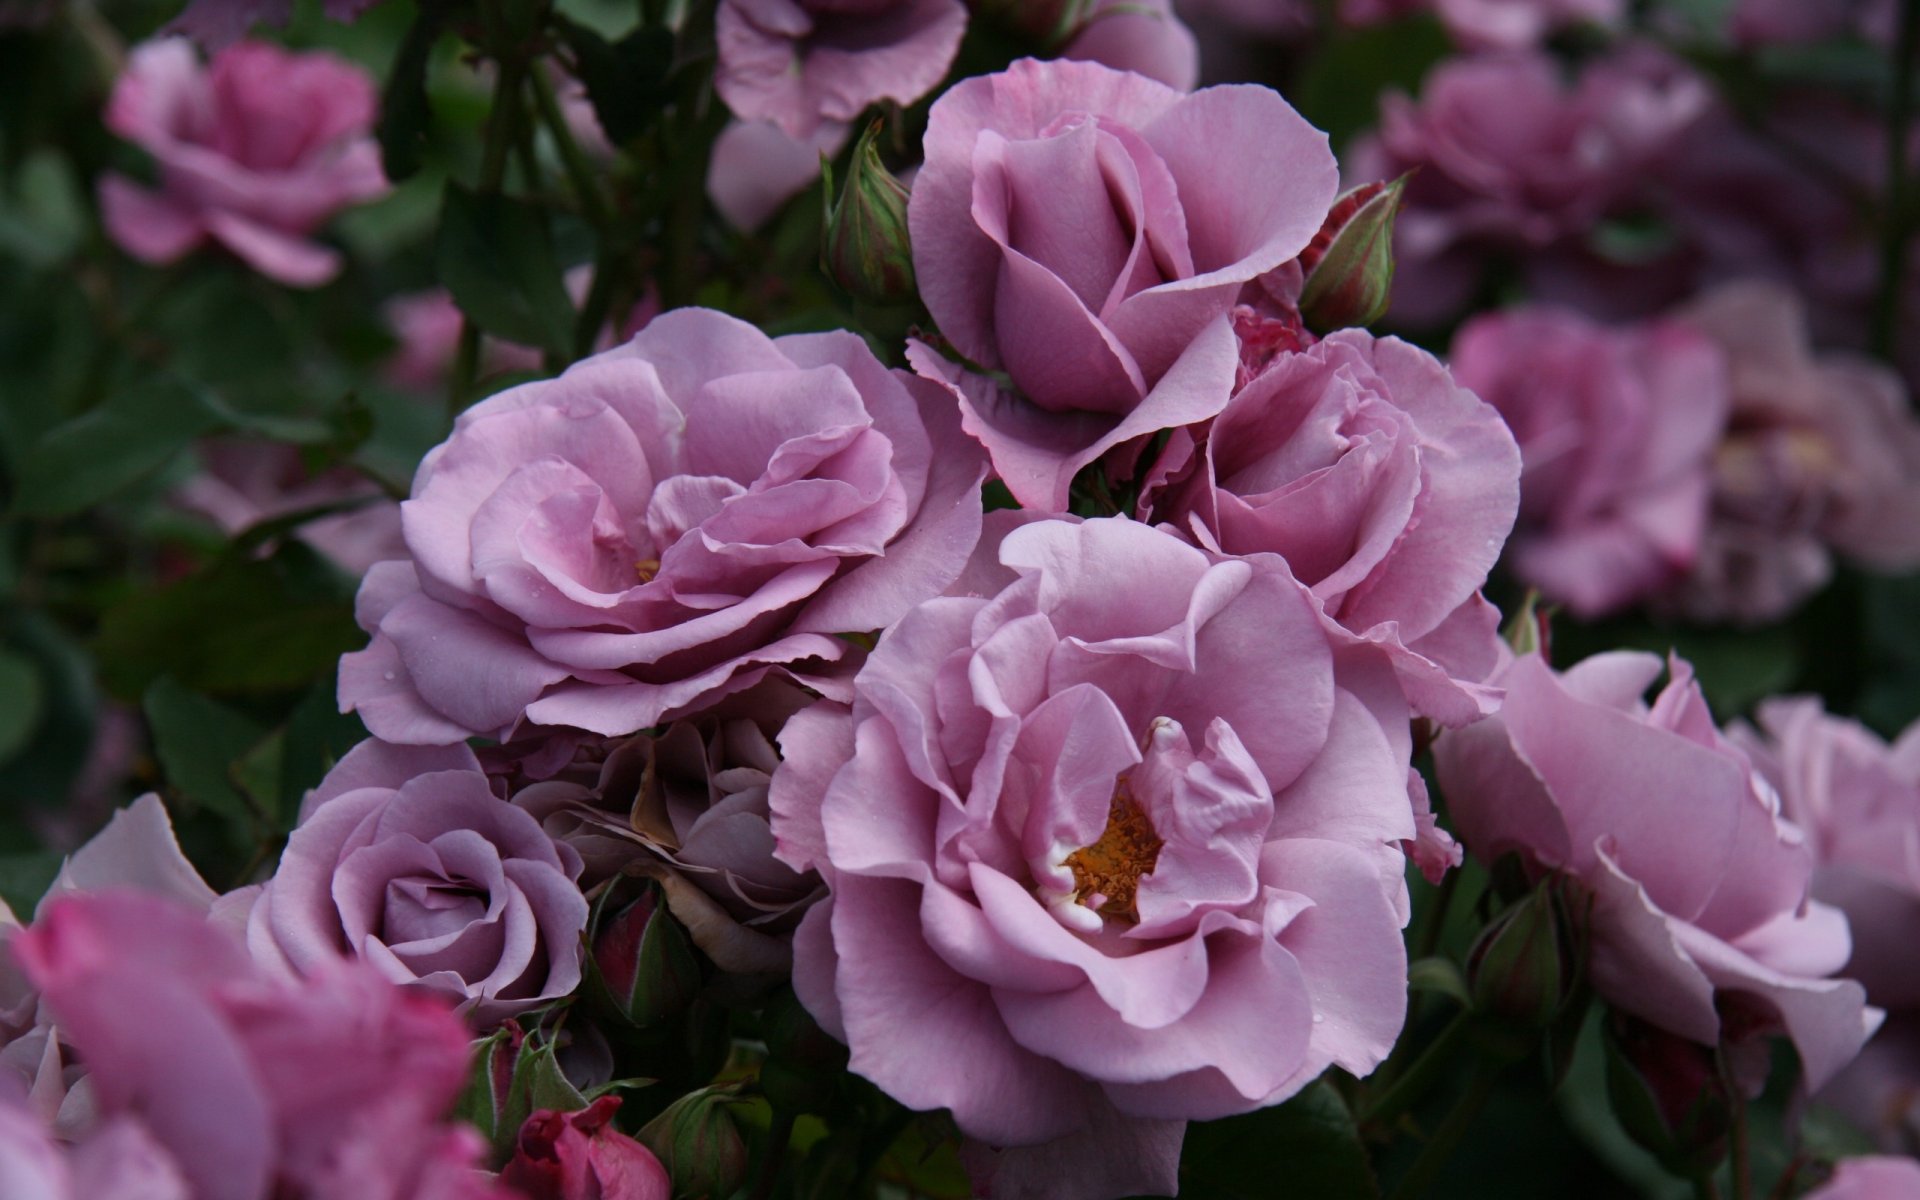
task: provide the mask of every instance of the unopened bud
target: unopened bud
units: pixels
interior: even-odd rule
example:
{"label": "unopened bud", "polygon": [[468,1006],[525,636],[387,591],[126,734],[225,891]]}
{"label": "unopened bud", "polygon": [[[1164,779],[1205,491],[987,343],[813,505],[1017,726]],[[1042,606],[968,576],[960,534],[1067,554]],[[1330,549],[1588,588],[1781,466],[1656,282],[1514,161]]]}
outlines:
{"label": "unopened bud", "polygon": [[1475,1011],[1495,1019],[1504,1027],[1536,1033],[1553,1023],[1569,993],[1574,972],[1553,887],[1542,884],[1498,917],[1480,936],[1469,953],[1467,967],[1469,987]]}
{"label": "unopened bud", "polygon": [[822,268],[838,285],[855,298],[881,304],[902,303],[916,294],[907,218],[908,189],[886,169],[879,155],[878,140],[883,122],[872,122],[855,147],[845,184],[835,204],[831,171],[822,166],[828,205],[823,215]]}
{"label": "unopened bud", "polygon": [[1725,1157],[1733,1107],[1724,1082],[1718,1070],[1713,1049],[1679,1037],[1634,1018],[1618,1015],[1607,1025],[1606,1050],[1608,1090],[1614,1112],[1626,1132],[1668,1170],[1684,1178],[1695,1178],[1711,1170]]}
{"label": "unopened bud", "polygon": [[593,936],[589,976],[594,994],[606,1007],[636,1028],[649,1028],[673,1019],[685,1012],[702,986],[702,970],[687,933],[670,914],[660,885],[650,880],[642,880],[637,898],[618,908],[604,901]]}
{"label": "unopened bud", "polygon": [[1501,634],[1516,655],[1521,656],[1537,652],[1543,661],[1550,660],[1551,638],[1550,620],[1551,610],[1541,605],[1539,593],[1535,590],[1529,590],[1519,608],[1508,621]]}
{"label": "unopened bud", "polygon": [[1389,184],[1374,183],[1350,190],[1337,200],[1321,230],[1299,257],[1305,277],[1298,306],[1309,328],[1323,334],[1342,328],[1363,327],[1378,319],[1387,309],[1394,268],[1392,241],[1395,218],[1401,205],[1407,175]]}
{"label": "unopened bud", "polygon": [[744,1184],[748,1169],[747,1147],[730,1110],[736,1088],[724,1085],[700,1089],[680,1098],[641,1129],[638,1138],[658,1157],[672,1178],[675,1197],[727,1197]]}
{"label": "unopened bud", "polygon": [[524,1035],[518,1023],[509,1019],[488,1036],[474,1043],[471,1070],[467,1086],[457,1103],[456,1114],[475,1127],[498,1151],[507,1148],[525,1116],[524,1105],[517,1115],[514,1111],[514,1081],[516,1064],[524,1042]]}

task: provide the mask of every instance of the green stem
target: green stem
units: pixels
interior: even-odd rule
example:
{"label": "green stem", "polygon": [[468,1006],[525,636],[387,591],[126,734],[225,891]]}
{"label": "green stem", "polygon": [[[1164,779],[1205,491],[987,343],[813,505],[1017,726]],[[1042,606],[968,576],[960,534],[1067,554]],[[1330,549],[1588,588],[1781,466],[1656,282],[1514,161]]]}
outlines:
{"label": "green stem", "polygon": [[1705,1172],[1695,1177],[1691,1182],[1696,1200],[1720,1200],[1719,1190],[1711,1172]]}
{"label": "green stem", "polygon": [[1429,911],[1427,924],[1423,927],[1416,959],[1432,957],[1437,953],[1440,941],[1443,935],[1451,903],[1457,891],[1462,869],[1456,868],[1447,872],[1439,887],[1437,896]]}
{"label": "green stem", "polygon": [[1733,1119],[1731,1124],[1729,1153],[1732,1176],[1732,1195],[1735,1200],[1753,1200],[1753,1189],[1749,1142],[1748,1109],[1745,1094],[1730,1076],[1727,1080],[1727,1090],[1733,1106]]}
{"label": "green stem", "polygon": [[533,93],[540,115],[553,139],[570,182],[578,198],[583,216],[604,239],[612,229],[612,216],[596,180],[593,166],[573,136],[548,75],[545,71],[536,70],[530,73]]}
{"label": "green stem", "polygon": [[1359,1115],[1363,1124],[1376,1125],[1390,1123],[1420,1100],[1445,1073],[1468,1030],[1473,1014],[1464,1009],[1450,1021],[1412,1064]]}
{"label": "green stem", "polygon": [[791,1114],[776,1108],[770,1125],[768,1150],[750,1200],[766,1200],[771,1195],[779,1173],[780,1167],[792,1135],[794,1120]]}
{"label": "green stem", "polygon": [[1892,358],[1899,322],[1908,243],[1913,224],[1908,208],[1908,146],[1913,104],[1913,67],[1916,54],[1920,52],[1920,0],[1901,0],[1892,95],[1888,117],[1887,197],[1882,219],[1882,251],[1881,272],[1872,328],[1872,347],[1877,356]]}
{"label": "green stem", "polygon": [[[510,152],[515,142],[520,106],[520,89],[526,70],[525,62],[517,56],[500,59],[484,136],[482,160],[478,189],[483,194],[498,194],[502,189]],[[453,369],[450,373],[447,400],[449,415],[455,417],[465,408],[479,371],[480,331],[470,318],[464,316]]]}
{"label": "green stem", "polygon": [[593,264],[593,273],[588,292],[577,318],[574,335],[573,354],[576,360],[592,353],[600,331],[606,324],[609,316],[614,286],[615,258],[604,248]]}
{"label": "green stem", "polygon": [[1427,1193],[1434,1179],[1450,1157],[1493,1093],[1499,1074],[1499,1067],[1493,1063],[1483,1062],[1477,1065],[1466,1092],[1445,1119],[1390,1195],[1389,1200],[1412,1200]]}

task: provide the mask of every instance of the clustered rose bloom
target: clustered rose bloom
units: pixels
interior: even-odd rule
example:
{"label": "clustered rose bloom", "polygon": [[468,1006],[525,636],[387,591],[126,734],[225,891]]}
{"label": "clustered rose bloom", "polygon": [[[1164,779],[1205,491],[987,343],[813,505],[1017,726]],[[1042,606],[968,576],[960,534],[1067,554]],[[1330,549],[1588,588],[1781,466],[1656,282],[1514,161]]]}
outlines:
{"label": "clustered rose bloom", "polygon": [[638,731],[785,672],[825,687],[856,648],[831,634],[879,629],[957,576],[979,534],[984,461],[962,434],[949,390],[881,365],[856,335],[841,332],[770,339],[749,325],[705,309],[665,313],[626,345],[577,363],[558,378],[505,391],[461,414],[452,436],[425,457],[402,513],[411,560],[374,566],[361,589],[357,613],[373,644],[342,659],[339,697],[379,738],[400,743],[450,743],[477,734],[503,738],[525,723],[615,735]]}
{"label": "clustered rose bloom", "polygon": [[1347,329],[1298,352],[1281,354],[1239,391],[1209,426],[1174,430],[1140,498],[1142,515],[1168,522],[1206,547],[1229,554],[1278,553],[1338,628],[1387,650],[1418,710],[1451,724],[1467,723],[1496,706],[1498,694],[1480,685],[1499,665],[1498,614],[1478,593],[1512,525],[1519,498],[1520,453],[1498,412],[1456,383],[1437,359],[1406,343]]}
{"label": "clustered rose bloom", "polygon": [[965,1134],[1003,1148],[994,1194],[1022,1195],[1020,1177],[1055,1180],[1051,1195],[1102,1196],[1173,1188],[1182,1121],[1239,1113],[1286,1099],[1332,1063],[1364,1075],[1384,1057],[1400,1029],[1405,1003],[1403,840],[1410,837],[1408,710],[1385,661],[1365,648],[1332,646],[1310,596],[1275,555],[1222,558],[1128,519],[1041,520],[1013,530],[968,576],[969,594],[925,602],[887,631],[857,678],[851,704],[823,699],[784,728],[772,806],[783,859],[826,875],[833,895],[808,911],[795,943],[795,989],[816,1018],[851,1047],[851,1067],[912,1108],[948,1108]]}
{"label": "clustered rose bloom", "polygon": [[1590,977],[1596,991],[1615,1008],[1695,1043],[1713,1047],[1721,1040],[1723,1015],[1735,1004],[1794,1041],[1810,1088],[1817,1088],[1855,1056],[1881,1019],[1858,982],[1830,977],[1848,961],[1847,919],[1837,909],[1809,898],[1815,863],[1800,830],[1781,816],[1777,794],[1738,746],[1720,733],[1686,662],[1671,659],[1669,681],[1650,707],[1641,697],[1662,669],[1654,655],[1619,652],[1597,655],[1557,674],[1534,653],[1520,657],[1499,678],[1508,691],[1501,712],[1475,725],[1443,734],[1435,748],[1438,775],[1454,821],[1470,852],[1486,864],[1515,852],[1532,875],[1560,872],[1590,895]]}
{"label": "clustered rose bloom", "polygon": [[[1334,198],[1337,172],[1325,138],[1268,88],[1225,85],[1185,95],[1145,78],[1089,63],[1021,61],[1000,74],[964,80],[935,101],[925,139],[925,163],[913,184],[909,220],[916,278],[942,337],[974,365],[1005,372],[1018,394],[1009,394],[973,376],[963,394],[964,427],[987,447],[997,473],[1021,504],[1062,512],[1073,473],[1124,442],[1211,417],[1225,405],[1232,388],[1239,350],[1227,317],[1246,283],[1294,258],[1317,232]],[[909,355],[921,371],[948,378],[958,370],[924,345]]]}
{"label": "clustered rose bloom", "polygon": [[296,287],[316,287],[339,274],[342,258],[309,236],[338,210],[383,194],[388,187],[370,130],[376,107],[374,81],[360,68],[324,52],[294,53],[264,42],[241,42],[221,50],[203,70],[189,42],[169,38],[135,47],[107,105],[107,127],[151,153],[157,166],[159,188],[152,191],[117,173],[101,177],[100,202],[107,231],[129,253],[147,263],[170,263],[211,239],[272,279]]}
{"label": "clustered rose bloom", "polygon": [[1691,569],[1707,530],[1714,454],[1725,431],[1729,408],[1725,361],[1717,347],[1698,330],[1676,319],[1612,329],[1568,311],[1539,306],[1486,315],[1469,320],[1454,339],[1450,362],[1455,378],[1497,408],[1517,437],[1524,463],[1519,520],[1508,549],[1516,576],[1585,619],[1603,616],[1642,601]]}
{"label": "clustered rose bloom", "polygon": [[499,1192],[471,1167],[480,1147],[476,1134],[441,1121],[466,1078],[467,1035],[460,1022],[435,1001],[396,990],[363,965],[341,965],[295,985],[254,964],[230,932],[162,899],[119,892],[57,900],[12,946],[88,1073],[100,1106],[97,1120],[70,1152],[35,1141],[21,1111],[0,1103],[0,1156],[42,1189],[7,1194],[84,1200],[502,1200]]}

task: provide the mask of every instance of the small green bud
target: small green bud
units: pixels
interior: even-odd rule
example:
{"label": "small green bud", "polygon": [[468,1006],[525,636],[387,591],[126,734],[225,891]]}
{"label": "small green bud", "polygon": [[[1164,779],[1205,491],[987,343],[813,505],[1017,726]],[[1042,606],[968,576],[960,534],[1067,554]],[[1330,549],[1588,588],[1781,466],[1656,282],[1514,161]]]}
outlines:
{"label": "small green bud", "polygon": [[676,1018],[686,1011],[702,986],[702,970],[687,933],[669,912],[662,888],[651,879],[638,882],[638,897],[618,908],[608,896],[602,899],[592,937],[589,976],[591,989],[597,1001],[636,1028],[650,1028]]}
{"label": "small green bud", "polygon": [[1394,269],[1392,235],[1408,176],[1403,176],[1389,184],[1374,183],[1350,190],[1336,201],[1322,229],[1300,257],[1306,275],[1298,304],[1308,328],[1323,334],[1342,328],[1363,327],[1378,319],[1387,309]]}
{"label": "small green bud", "polygon": [[821,264],[827,275],[854,298],[880,304],[902,303],[915,297],[916,291],[907,220],[908,189],[885,168],[879,154],[878,141],[883,122],[873,121],[856,144],[845,185],[836,204],[833,199],[831,171],[822,166],[827,205],[823,213]]}
{"label": "small green bud", "polygon": [[1478,938],[1467,959],[1468,986],[1476,1012],[1496,1019],[1505,1028],[1536,1032],[1551,1026],[1569,994],[1574,970],[1564,934],[1565,922],[1559,912],[1555,888],[1543,884],[1499,916]]}
{"label": "small green bud", "polygon": [[1616,1118],[1632,1139],[1657,1158],[1666,1169],[1684,1178],[1695,1178],[1714,1169],[1726,1155],[1734,1105],[1716,1065],[1715,1051],[1620,1013],[1604,1027],[1608,1091]]}
{"label": "small green bud", "polygon": [[1551,639],[1550,623],[1551,609],[1542,606],[1539,591],[1530,589],[1518,609],[1508,621],[1501,634],[1516,655],[1521,656],[1537,652],[1544,661],[1549,658]]}
{"label": "small green bud", "polygon": [[637,1139],[653,1151],[672,1177],[675,1197],[728,1197],[744,1184],[749,1166],[747,1148],[730,1108],[737,1089],[731,1084],[698,1089],[674,1102],[640,1130]]}

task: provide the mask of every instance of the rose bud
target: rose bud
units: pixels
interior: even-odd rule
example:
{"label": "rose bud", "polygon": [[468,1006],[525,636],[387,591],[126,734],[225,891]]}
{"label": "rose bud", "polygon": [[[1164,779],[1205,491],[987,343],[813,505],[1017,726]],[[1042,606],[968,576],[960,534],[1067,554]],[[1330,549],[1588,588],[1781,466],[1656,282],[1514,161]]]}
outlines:
{"label": "rose bud", "polygon": [[1532,1032],[1551,1026],[1569,993],[1574,974],[1555,888],[1541,885],[1504,912],[1480,936],[1469,953],[1466,969],[1475,1011],[1496,1020],[1501,1027]]}
{"label": "rose bud", "polygon": [[467,1087],[456,1104],[456,1115],[475,1127],[488,1142],[500,1148],[511,1141],[517,1128],[513,1114],[516,1067],[526,1036],[516,1020],[508,1019],[489,1035],[475,1041],[473,1048],[473,1063]]}
{"label": "rose bud", "polygon": [[748,1169],[747,1147],[728,1107],[735,1091],[729,1086],[703,1088],[677,1100],[640,1130],[639,1137],[666,1166],[674,1182],[675,1197],[726,1197],[743,1185]]}
{"label": "rose bud", "polygon": [[1628,1134],[1673,1173],[1690,1179],[1713,1169],[1726,1154],[1732,1106],[1726,1086],[1717,1069],[1713,1050],[1637,1019],[1619,1014],[1607,1027],[1606,1050],[1608,1089],[1615,1115]]}
{"label": "rose bud", "polygon": [[1384,314],[1388,305],[1394,269],[1392,235],[1408,176],[1404,175],[1390,183],[1370,183],[1350,190],[1337,200],[1320,232],[1300,256],[1306,273],[1299,304],[1307,325],[1319,334],[1342,328],[1367,326]]}
{"label": "rose bud", "polygon": [[641,880],[638,897],[620,909],[604,902],[592,944],[590,975],[595,993],[606,1006],[637,1028],[657,1026],[684,1013],[703,985],[701,968],[685,930],[670,916],[661,887],[651,880]]}
{"label": "rose bud", "polygon": [[907,225],[908,189],[886,169],[879,156],[878,141],[882,121],[874,120],[859,139],[838,203],[834,203],[832,170],[823,163],[822,169],[826,200],[823,216],[821,268],[854,298],[887,305],[912,300],[916,292]]}
{"label": "rose bud", "polygon": [[543,1110],[533,1113],[522,1127],[514,1157],[501,1172],[501,1180],[532,1200],[668,1200],[672,1186],[663,1165],[645,1146],[610,1126],[612,1117],[622,1102],[617,1097],[604,1096],[578,1112]]}

